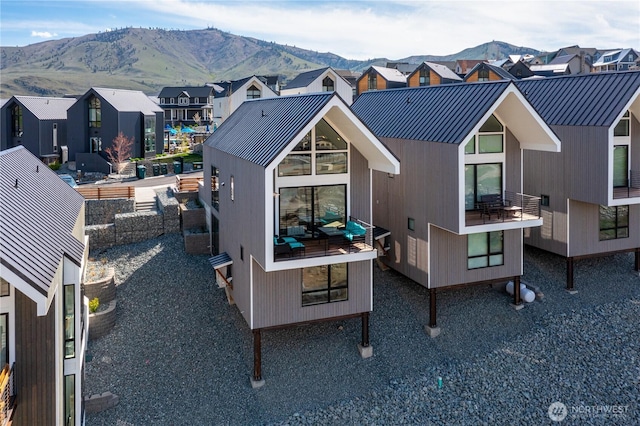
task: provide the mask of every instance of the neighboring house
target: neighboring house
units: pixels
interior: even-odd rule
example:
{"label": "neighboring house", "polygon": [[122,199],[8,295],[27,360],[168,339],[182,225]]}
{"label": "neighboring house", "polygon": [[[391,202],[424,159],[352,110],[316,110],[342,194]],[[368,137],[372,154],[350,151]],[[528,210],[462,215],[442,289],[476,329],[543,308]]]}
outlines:
{"label": "neighboring house", "polygon": [[395,69],[399,71],[404,75],[407,76],[413,72],[419,65],[420,64],[413,64],[406,62],[387,62],[386,67],[387,68]]}
{"label": "neighboring house", "polygon": [[625,251],[635,251],[635,271],[640,267],[640,72],[621,72],[521,81],[516,83],[534,107],[562,140],[562,153],[553,155],[540,152],[527,152],[524,158],[525,191],[542,197],[544,226],[525,233],[525,243],[567,257],[567,289],[574,289],[573,268],[575,260]]}
{"label": "neighboring house", "polygon": [[219,82],[214,83],[214,125],[218,126],[228,118],[244,101],[249,99],[272,98],[278,96],[259,76],[253,76],[244,78],[239,80]]}
{"label": "neighboring house", "polygon": [[254,367],[252,382],[253,387],[262,386],[261,351],[261,331],[269,328],[329,319],[360,317],[362,322],[361,356],[368,357],[372,352],[368,335],[369,313],[373,310],[372,262],[378,255],[373,245],[371,185],[371,169],[393,174],[399,173],[399,162],[352,112],[335,91],[248,101],[242,104],[207,140],[204,147],[205,184],[200,196],[208,214],[214,256],[211,260],[219,285],[224,286],[230,301],[234,301],[253,333],[254,341]]}
{"label": "neighboring house", "polygon": [[501,59],[487,62],[494,66],[496,66],[506,69],[504,70],[509,70],[509,69],[514,63],[510,57],[509,57]]}
{"label": "neighboring house", "polygon": [[110,173],[112,167],[104,150],[113,145],[113,141],[121,131],[125,137],[133,139],[131,158],[154,158],[156,154],[163,152],[164,142],[164,111],[157,104],[141,91],[101,88],[91,88],[74,103],[67,111],[68,122],[74,124],[67,129],[67,144],[69,148],[69,161],[75,161],[77,170]]}
{"label": "neighboring house", "polygon": [[266,76],[259,76],[260,80],[264,82],[274,93],[279,94],[281,87],[280,79],[280,75],[268,75]]}
{"label": "neighboring house", "polygon": [[454,71],[460,76],[465,76],[474,68],[479,64],[488,62],[484,60],[456,60]]}
{"label": "neighboring house", "polygon": [[359,77],[356,83],[356,88],[357,96],[367,91],[376,90],[383,90],[395,88],[406,87],[407,84],[405,75],[396,69],[388,68],[377,66],[371,66]]}
{"label": "neighboring house", "polygon": [[631,67],[635,66],[639,56],[638,52],[631,48],[626,49],[621,49],[604,52],[601,57],[596,60],[593,64],[593,68],[594,72],[621,71],[627,70]]}
{"label": "neighboring house", "polygon": [[516,78],[506,70],[500,67],[491,65],[485,62],[479,63],[464,76],[464,82],[476,82],[506,80],[515,80]]}
{"label": "neighboring house", "polygon": [[529,68],[534,75],[544,77],[552,77],[566,75],[570,75],[586,73],[590,72],[588,67],[584,67],[584,59],[575,54],[571,54],[567,55],[557,56],[547,64],[541,65],[531,65]]}
{"label": "neighboring house", "polygon": [[0,390],[1,396],[0,417],[5,423],[13,408],[12,425],[84,425],[83,396],[84,365],[88,328],[88,302],[84,296],[81,287],[88,254],[88,237],[84,235],[84,198],[24,147],[15,147],[0,152],[0,266]]}
{"label": "neighboring house", "polygon": [[407,78],[407,85],[410,87],[414,87],[453,83],[457,83],[462,82],[462,78],[461,78],[451,70],[445,66],[430,62],[422,62]]}
{"label": "neighboring house", "polygon": [[[427,330],[432,337],[440,333],[436,321],[436,290],[461,285],[513,280],[517,284],[523,272],[523,230],[541,226],[540,198],[523,193],[522,171],[522,155],[525,150],[541,150],[555,153],[561,149],[559,140],[511,81],[499,81],[473,84],[455,84],[365,93],[354,102],[352,109],[399,159],[402,165],[402,175],[395,176],[374,172],[373,209],[374,225],[388,229],[391,234],[386,244],[389,248],[386,264],[430,290],[430,318]],[[517,292],[514,297],[515,306],[520,308],[520,296]]]}
{"label": "neighboring house", "polygon": [[353,101],[353,92],[351,84],[330,67],[314,70],[301,73],[288,83],[280,92],[280,96],[322,92],[329,92],[334,91],[338,93],[349,106]]}
{"label": "neighboring house", "polygon": [[532,77],[535,74],[530,70],[530,66],[527,62],[523,60],[519,60],[511,66],[509,67],[508,72],[517,79],[520,79]]}
{"label": "neighboring house", "polygon": [[[164,111],[164,122],[163,127],[167,126],[176,127],[199,125],[205,125],[213,120],[214,88],[211,86],[197,86],[195,87],[164,87],[160,92],[158,96],[159,100],[159,105]],[[200,123],[197,123],[194,118],[198,113]]]}
{"label": "neighboring house", "polygon": [[60,154],[67,150],[66,146],[67,134],[67,109],[77,100],[73,98],[61,98],[22,96],[16,96],[10,98],[0,109],[1,119],[0,150],[22,145],[47,164],[54,161],[67,160]]}

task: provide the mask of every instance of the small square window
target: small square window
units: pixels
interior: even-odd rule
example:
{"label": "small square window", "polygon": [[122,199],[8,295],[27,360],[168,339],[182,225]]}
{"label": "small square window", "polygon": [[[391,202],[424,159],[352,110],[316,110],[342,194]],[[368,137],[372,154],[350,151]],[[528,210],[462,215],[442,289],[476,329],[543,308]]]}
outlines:
{"label": "small square window", "polygon": [[542,194],[541,197],[541,206],[545,206],[548,207],[549,205],[549,196],[547,195]]}
{"label": "small square window", "polygon": [[416,230],[415,229],[415,219],[413,218],[408,218],[408,229],[412,231]]}

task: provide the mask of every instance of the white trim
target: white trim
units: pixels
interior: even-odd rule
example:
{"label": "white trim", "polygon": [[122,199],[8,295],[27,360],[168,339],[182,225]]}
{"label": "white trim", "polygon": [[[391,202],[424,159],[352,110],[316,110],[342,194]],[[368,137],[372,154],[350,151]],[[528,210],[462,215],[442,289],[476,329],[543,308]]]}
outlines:
{"label": "white trim", "polygon": [[253,267],[254,259],[252,254],[249,257],[250,266],[249,264],[249,274],[250,302],[249,317],[249,321],[250,329],[253,330],[254,328],[254,290]]}

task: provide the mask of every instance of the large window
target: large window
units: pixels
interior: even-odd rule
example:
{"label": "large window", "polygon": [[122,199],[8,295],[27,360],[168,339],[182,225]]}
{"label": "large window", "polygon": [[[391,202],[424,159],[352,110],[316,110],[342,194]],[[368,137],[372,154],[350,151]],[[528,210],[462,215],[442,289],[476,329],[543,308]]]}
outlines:
{"label": "large window", "polygon": [[322,90],[325,91],[330,92],[335,90],[334,81],[329,77],[325,77],[322,82],[323,86]]}
{"label": "large window", "polygon": [[478,81],[489,81],[489,70],[487,69],[479,69],[478,72]]}
{"label": "large window", "polygon": [[426,86],[430,85],[430,73],[429,69],[421,69],[419,72],[419,86]]}
{"label": "large window", "polygon": [[219,209],[219,169],[215,165],[211,165],[211,190],[212,206],[217,212]]}
{"label": "large window", "polygon": [[5,365],[9,363],[9,348],[8,335],[9,337],[8,328],[8,321],[9,313],[4,313],[0,315],[0,365],[3,369]]}
{"label": "large window", "polygon": [[10,287],[9,282],[1,278],[0,279],[0,297],[9,296],[10,294]]}
{"label": "large window", "polygon": [[629,158],[629,145],[614,145],[613,160],[613,187],[628,187]]}
{"label": "large window", "polygon": [[468,235],[468,269],[474,269],[502,265],[504,264],[503,247],[503,231],[496,231],[494,232],[471,234]]}
{"label": "large window", "polygon": [[75,285],[64,285],[64,292],[63,300],[64,306],[64,342],[65,358],[73,358],[75,355]]}
{"label": "large window", "polygon": [[[278,166],[278,176],[299,176],[315,174],[319,175],[324,174],[334,174],[347,173],[348,169],[348,146],[346,141],[322,118],[310,133],[304,136],[292,151]],[[310,142],[315,139],[315,144]]]}
{"label": "large window", "polygon": [[604,206],[600,206],[599,221],[600,232],[599,233],[600,240],[609,240],[629,237],[629,206],[614,206],[610,207]]}
{"label": "large window", "polygon": [[349,300],[348,299],[348,270],[346,262],[341,264],[325,265],[313,267],[303,268],[302,289],[302,306],[308,306]]}
{"label": "large window", "polygon": [[629,130],[630,126],[630,115],[628,110],[623,116],[623,117],[618,123],[614,129],[614,136],[619,137],[628,137],[630,134]]}
{"label": "large window", "polygon": [[502,163],[494,163],[490,164],[471,164],[465,165],[465,210],[475,210],[478,202],[480,202],[482,195],[497,194],[502,194]]}
{"label": "large window", "polygon": [[279,193],[279,232],[281,236],[299,236],[312,235],[317,227],[333,225],[337,222],[342,224],[346,223],[346,185],[311,186],[280,188]]}
{"label": "large window", "polygon": [[89,107],[88,111],[89,115],[89,127],[97,128],[101,127],[101,103],[100,99],[94,96],[89,101]]}
{"label": "large window", "polygon": [[14,105],[11,111],[12,117],[12,136],[17,137],[21,137],[23,132],[23,113],[21,105]]}
{"label": "large window", "polygon": [[259,89],[254,85],[252,85],[247,91],[247,99],[257,99],[261,97],[261,94],[260,89]]}
{"label": "large window", "polygon": [[145,152],[150,153],[156,151],[156,135],[155,131],[156,123],[156,118],[153,116],[149,116],[144,118],[145,127],[144,134],[145,148]]}
{"label": "large window", "polygon": [[376,73],[372,71],[368,76],[368,90],[377,90],[377,77]]}
{"label": "large window", "polygon": [[64,403],[65,417],[65,425],[75,425],[75,375],[68,375],[64,377],[64,391],[65,399]]}

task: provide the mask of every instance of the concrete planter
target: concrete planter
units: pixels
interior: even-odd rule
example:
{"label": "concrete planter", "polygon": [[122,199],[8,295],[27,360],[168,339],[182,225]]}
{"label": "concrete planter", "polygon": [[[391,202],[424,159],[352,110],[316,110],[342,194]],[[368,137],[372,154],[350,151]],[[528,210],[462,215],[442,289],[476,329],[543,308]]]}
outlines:
{"label": "concrete planter", "polygon": [[205,210],[203,207],[195,208],[190,208],[185,204],[180,204],[180,209],[182,228],[183,231],[186,230],[198,228],[206,228],[206,221]]}
{"label": "concrete planter", "polygon": [[105,310],[90,314],[89,315],[89,339],[92,340],[102,337],[110,332],[115,324],[116,320],[116,300],[112,300],[109,305]]}
{"label": "concrete planter", "polygon": [[183,231],[183,235],[185,246],[185,252],[189,254],[209,254],[210,252],[209,243],[210,245],[210,238],[209,233],[205,230],[207,229],[199,228],[197,229],[190,229]]}
{"label": "concrete planter", "polygon": [[97,297],[101,304],[106,304],[114,300],[116,295],[115,276],[115,272],[114,268],[108,268],[107,274],[103,277],[94,281],[86,281],[84,284],[84,295],[90,300]]}

